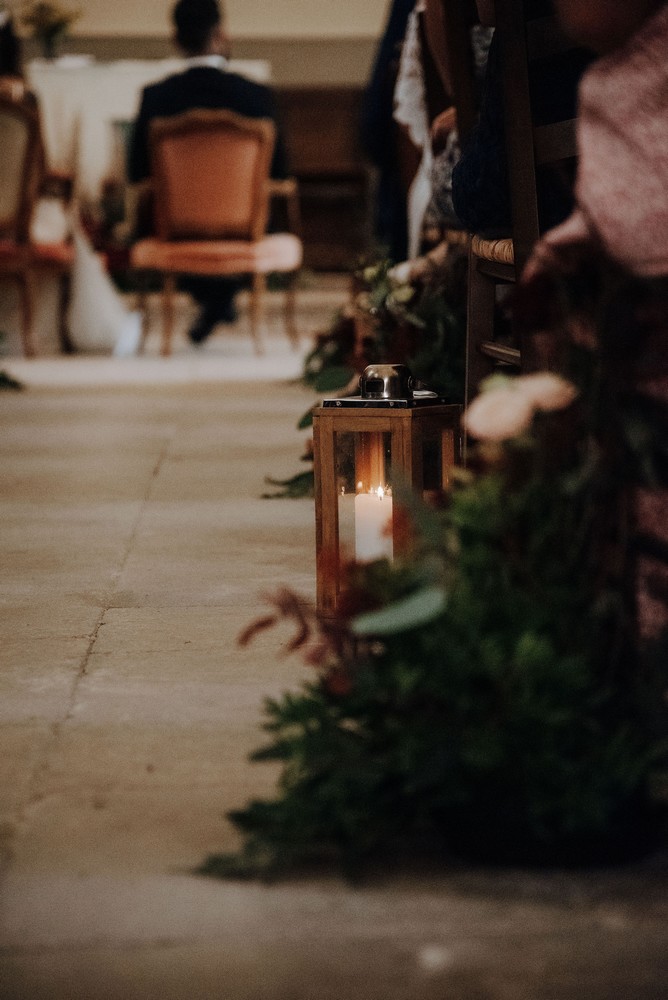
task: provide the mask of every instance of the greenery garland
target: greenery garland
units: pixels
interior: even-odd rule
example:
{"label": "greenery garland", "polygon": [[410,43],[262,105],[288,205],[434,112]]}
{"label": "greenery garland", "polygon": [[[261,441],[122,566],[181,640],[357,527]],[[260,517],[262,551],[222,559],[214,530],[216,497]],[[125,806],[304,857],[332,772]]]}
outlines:
{"label": "greenery garland", "polygon": [[499,864],[587,865],[625,861],[665,842],[668,793],[668,595],[658,580],[655,598],[663,604],[662,627],[651,640],[639,641],[634,597],[638,546],[668,565],[666,546],[660,537],[634,535],[631,501],[637,488],[668,491],[668,406],[640,392],[647,357],[658,363],[652,329],[665,332],[668,288],[640,288],[605,270],[586,283],[564,282],[561,353],[573,381],[547,374],[490,380],[467,414],[467,429],[480,440],[441,510],[428,509],[410,494],[394,493],[409,514],[416,542],[411,557],[349,567],[345,596],[336,618],[322,620],[295,593],[277,593],[272,612],[245,630],[242,642],[284,617],[296,623],[295,643],[315,670],[313,681],[266,703],[267,744],[252,755],[255,761],[279,761],[282,769],[276,798],[255,801],[229,815],[245,837],[240,853],[208,858],[198,871],[211,875],[275,874],[311,861],[334,863],[354,877],[371,864],[406,851]]}
{"label": "greenery garland", "polygon": [[[356,379],[367,364],[376,363],[405,363],[413,376],[452,403],[463,403],[464,384],[466,313],[466,257],[461,248],[453,247],[446,265],[431,272],[428,281],[413,284],[393,279],[391,262],[385,259],[359,266],[353,276],[355,291],[354,303],[337,314],[329,328],[318,335],[312,350],[305,358],[302,381],[320,395],[335,394],[349,395],[357,391]],[[265,482],[276,489],[263,495],[268,498],[313,496],[312,448],[310,442],[300,459],[311,467],[284,480],[266,477]],[[308,429],[312,423],[312,407],[299,420],[297,429]],[[358,323],[363,323],[367,335],[359,338]]]}
{"label": "greenery garland", "polygon": [[616,479],[591,435],[583,435],[556,460],[550,443],[561,438],[566,414],[535,413],[530,431],[478,453],[479,471],[461,473],[446,509],[434,513],[405,496],[420,542],[411,560],[350,567],[346,601],[336,621],[321,621],[291,593],[278,594],[274,613],[250,628],[244,640],[284,615],[296,620],[299,645],[316,672],[313,681],[266,704],[268,744],[253,755],[255,761],[280,761],[282,770],[277,799],[255,801],[230,816],[246,838],[239,855],[209,858],[200,871],[210,874],[272,874],[312,860],[333,862],[353,877],[372,862],[404,849],[497,863],[565,865],[615,862],[648,850],[661,827],[655,789],[668,764],[664,699],[668,681],[668,632],[663,632],[652,663],[640,669],[625,582],[629,564],[615,520],[624,509],[625,484]]}

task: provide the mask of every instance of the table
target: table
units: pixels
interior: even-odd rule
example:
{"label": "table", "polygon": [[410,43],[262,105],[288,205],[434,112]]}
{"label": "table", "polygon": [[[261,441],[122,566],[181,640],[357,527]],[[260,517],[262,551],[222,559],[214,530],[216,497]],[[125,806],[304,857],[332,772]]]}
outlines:
{"label": "table", "polygon": [[[109,178],[122,178],[124,171],[124,151],[122,143],[122,125],[136,118],[142,89],[147,85],[183,69],[184,61],[178,58],[158,60],[124,60],[100,64],[85,56],[66,56],[52,61],[34,59],[26,65],[27,82],[37,96],[40,106],[44,139],[50,170],[71,172],[75,179],[75,191],[80,200],[94,202],[99,199],[104,181]],[[262,60],[230,60],[229,69],[262,83],[269,83],[271,75],[270,63]]]}

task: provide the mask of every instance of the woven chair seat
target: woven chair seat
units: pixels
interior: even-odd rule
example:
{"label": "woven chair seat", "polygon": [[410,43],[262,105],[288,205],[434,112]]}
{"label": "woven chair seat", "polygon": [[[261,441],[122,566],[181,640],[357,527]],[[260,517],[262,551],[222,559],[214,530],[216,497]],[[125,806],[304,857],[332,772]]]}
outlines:
{"label": "woven chair seat", "polygon": [[484,260],[497,263],[514,265],[514,247],[512,239],[508,238],[496,239],[486,239],[477,235],[473,235],[471,239],[471,250],[474,255]]}

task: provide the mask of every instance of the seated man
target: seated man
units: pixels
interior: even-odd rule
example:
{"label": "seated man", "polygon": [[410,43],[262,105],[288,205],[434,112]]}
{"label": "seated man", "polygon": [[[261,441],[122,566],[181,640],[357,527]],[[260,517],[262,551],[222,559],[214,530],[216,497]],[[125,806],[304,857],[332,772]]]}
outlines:
{"label": "seated man", "polygon": [[[273,93],[266,87],[227,70],[229,44],[218,0],[178,0],[173,10],[176,44],[188,59],[184,71],[144,88],[138,116],[135,124],[129,157],[129,178],[132,184],[146,179],[150,173],[149,150],[149,124],[153,118],[175,115],[194,108],[227,109],[249,117],[277,119]],[[182,287],[191,294],[201,306],[201,312],[189,333],[192,343],[202,343],[217,323],[235,321],[234,295],[241,285],[237,279],[198,278],[183,279]],[[284,145],[279,132],[272,165],[272,177],[284,178],[287,172]]]}

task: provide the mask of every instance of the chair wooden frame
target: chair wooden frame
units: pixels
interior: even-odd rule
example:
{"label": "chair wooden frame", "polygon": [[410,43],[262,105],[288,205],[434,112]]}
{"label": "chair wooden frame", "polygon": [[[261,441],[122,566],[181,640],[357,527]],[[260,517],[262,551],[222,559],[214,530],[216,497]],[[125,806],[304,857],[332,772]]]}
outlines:
{"label": "chair wooden frame", "polygon": [[[266,235],[271,197],[286,198],[289,226],[299,227],[298,189],[295,179],[272,180],[269,175],[276,134],[274,123],[268,119],[249,118],[228,110],[193,109],[182,114],[153,120],[149,132],[156,240],[143,240],[132,249],[131,262],[137,270],[157,270],[163,277],[162,309],[163,313],[162,355],[170,355],[174,316],[174,296],[180,275],[251,275],[250,324],[255,351],[260,354],[262,347],[259,331],[264,317],[264,297],[267,274],[274,270],[286,271],[290,276],[285,297],[284,317],[287,334],[294,346],[298,343],[295,319],[295,278],[301,262],[301,242],[296,234],[282,234],[293,241],[292,247],[299,245],[299,261],[289,267],[249,266],[255,252],[277,237]],[[234,179],[248,209],[228,220],[217,219],[212,208],[210,223],[199,214],[189,219],[187,205],[174,197],[168,150],[170,143],[194,139],[201,140],[205,146],[222,136],[227,140],[234,138],[247,141],[252,152],[249,156],[250,173]],[[193,245],[211,243],[211,254],[198,262],[195,255],[188,259],[188,251]],[[142,296],[145,336],[147,327],[145,296]],[[160,249],[174,251],[171,258],[160,253]],[[221,254],[216,262],[216,246]]]}
{"label": "chair wooden frame", "polygon": [[443,27],[447,49],[447,62],[452,92],[451,96],[457,115],[457,129],[460,143],[465,144],[475,124],[477,116],[477,104],[474,62],[470,30],[477,20],[474,0],[441,0],[442,4]]}
{"label": "chair wooden frame", "polygon": [[499,343],[495,338],[498,286],[517,282],[541,232],[537,191],[537,169],[544,165],[569,162],[574,163],[577,155],[576,138],[576,121],[572,119],[538,126],[532,120],[529,79],[530,65],[533,60],[565,51],[574,46],[559,31],[554,17],[526,18],[524,0],[496,0],[496,27],[501,53],[506,145],[511,202],[512,238],[491,240],[473,236],[470,243],[466,364],[466,403],[476,394],[480,381],[499,364],[526,371],[534,369],[537,363],[530,342],[520,343],[515,334],[512,344]]}
{"label": "chair wooden frame", "polygon": [[20,325],[23,350],[26,357],[34,357],[37,352],[34,336],[34,300],[38,273],[53,273],[60,279],[59,300],[59,334],[62,350],[70,350],[70,344],[65,325],[65,315],[69,292],[69,275],[73,259],[73,251],[61,244],[41,246],[31,243],[30,226],[35,205],[42,186],[43,153],[38,110],[31,104],[0,94],[0,117],[13,120],[24,131],[25,140],[13,178],[8,176],[3,182],[13,184],[15,189],[13,208],[0,218],[0,278],[8,278],[18,284],[20,304]]}

